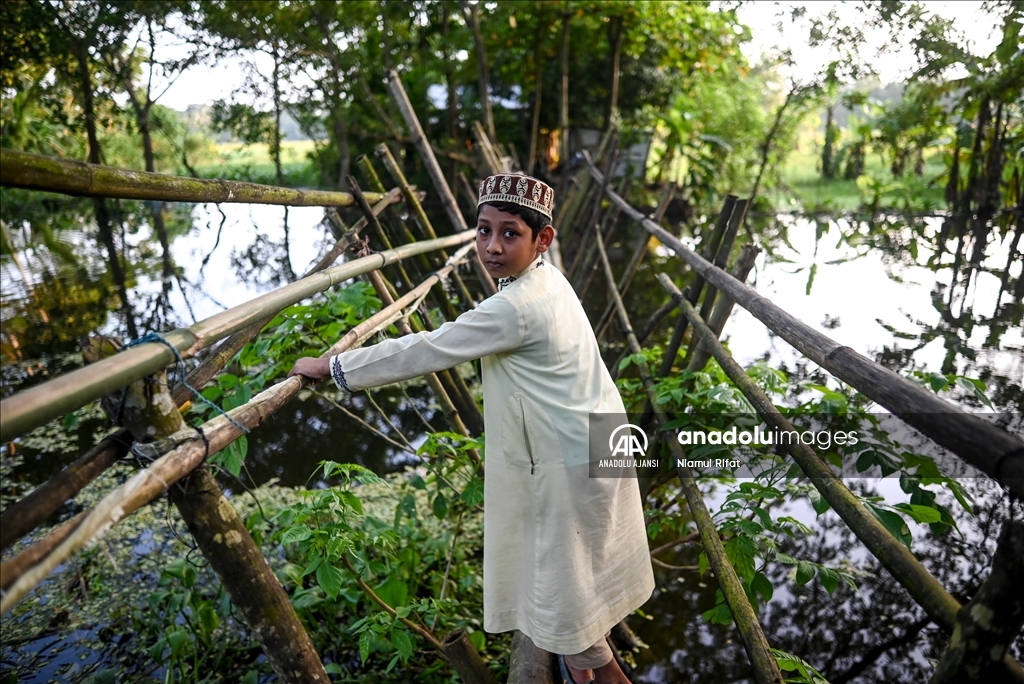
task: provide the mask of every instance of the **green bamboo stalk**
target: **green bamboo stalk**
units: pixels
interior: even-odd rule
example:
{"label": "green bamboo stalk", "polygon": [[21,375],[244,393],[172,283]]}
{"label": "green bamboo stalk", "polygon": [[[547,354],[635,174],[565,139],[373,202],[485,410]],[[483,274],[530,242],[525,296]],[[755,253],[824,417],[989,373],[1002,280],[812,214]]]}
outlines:
{"label": "green bamboo stalk", "polygon": [[[0,185],[84,196],[163,201],[264,204],[291,206],[350,206],[355,202],[349,193],[293,189],[245,182],[214,179],[201,179],[123,169],[21,152],[4,148],[0,152]],[[367,199],[374,203],[382,199],[380,195],[374,194]]]}
{"label": "green bamboo stalk", "polygon": [[[606,193],[615,204],[684,260],[697,272],[810,359],[954,453],[970,464],[998,481],[1019,497],[1024,498],[1024,442],[993,425],[939,398],[932,393],[831,339],[770,302],[744,283],[739,282],[688,248],[678,239],[650,220],[609,189]],[[583,161],[596,182],[601,182],[601,174],[586,154]]]}
{"label": "green bamboo stalk", "polygon": [[[681,465],[676,470],[692,515],[700,534],[704,550],[735,621],[758,684],[783,684],[782,676],[754,610],[749,601],[740,580],[727,556],[717,530],[689,468]],[[605,274],[607,286],[630,347],[634,354],[640,354],[642,350],[635,336],[622,300],[619,294],[611,267],[599,232],[596,239],[599,254]],[[645,361],[640,361],[638,368],[658,423],[663,426],[668,422],[664,411],[657,402],[651,373]],[[679,462],[686,457],[677,441],[671,439],[667,441],[673,458]],[[688,303],[683,301],[681,307]]]}
{"label": "green bamboo stalk", "polygon": [[[132,381],[160,370],[177,360],[173,351],[157,341],[133,347],[115,356],[66,374],[48,382],[28,389],[0,402],[0,440],[7,441],[53,419],[123,387]],[[451,236],[402,246],[339,265],[307,277],[187,327],[168,332],[163,336],[184,358],[268,315],[351,278],[411,256],[436,249],[459,245],[473,239],[476,231],[466,231]]]}

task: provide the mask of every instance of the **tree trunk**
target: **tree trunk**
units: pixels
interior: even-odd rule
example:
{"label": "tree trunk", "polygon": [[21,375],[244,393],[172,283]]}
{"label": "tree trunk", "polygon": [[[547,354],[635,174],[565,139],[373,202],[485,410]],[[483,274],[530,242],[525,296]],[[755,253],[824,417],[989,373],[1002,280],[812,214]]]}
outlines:
{"label": "tree trunk", "polygon": [[490,139],[497,142],[497,138],[492,107],[489,95],[489,76],[486,49],[480,26],[480,19],[479,14],[481,3],[475,3],[469,6],[463,1],[461,5],[467,21],[472,30],[477,55],[478,85],[484,125]]}
{"label": "tree trunk", "polygon": [[542,59],[543,33],[545,26],[545,17],[542,12],[538,17],[538,24],[535,37],[534,50],[535,82],[534,104],[530,135],[530,144],[527,165],[524,171],[528,174],[533,174],[537,159],[539,144],[539,127],[543,88],[543,63]]}
{"label": "tree trunk", "polygon": [[609,94],[605,109],[604,128],[608,128],[612,124],[617,107],[620,73],[620,66],[621,52],[624,34],[624,17],[620,15],[609,18],[608,37],[610,55]]}
{"label": "tree trunk", "polygon": [[[128,297],[125,274],[117,251],[109,212],[104,197],[96,197],[94,203],[100,241],[107,252],[108,262],[121,302],[128,335],[133,339],[138,337],[133,310]],[[78,68],[83,100],[83,110],[85,117],[89,149],[89,162],[97,165],[101,163],[101,151],[97,133],[91,74],[89,66],[89,55],[85,45],[80,43],[77,55]]]}
{"label": "tree trunk", "polygon": [[833,179],[835,175],[834,148],[835,139],[834,110],[833,106],[827,107],[827,118],[825,128],[825,136],[821,159],[821,171],[823,179]]}
{"label": "tree trunk", "polygon": [[561,145],[559,157],[564,174],[568,172],[569,160],[569,116],[568,111],[569,99],[569,25],[571,15],[567,10],[563,15],[563,20],[561,40],[560,65],[561,98],[559,109],[559,125],[561,133]]}

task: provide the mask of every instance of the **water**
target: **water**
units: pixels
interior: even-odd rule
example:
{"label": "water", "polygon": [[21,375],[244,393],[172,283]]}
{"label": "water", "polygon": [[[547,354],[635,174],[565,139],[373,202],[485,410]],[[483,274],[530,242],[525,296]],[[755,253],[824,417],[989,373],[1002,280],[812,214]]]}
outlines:
{"label": "water", "polygon": [[[766,234],[786,234],[789,243],[776,239],[772,254],[761,254],[751,281],[762,295],[840,342],[896,370],[954,373],[983,378],[996,410],[1021,412],[1024,339],[1020,325],[1020,301],[1010,295],[1022,272],[1017,259],[1006,273],[1008,239],[992,243],[987,257],[970,274],[952,269],[952,254],[936,255],[922,239],[912,259],[905,246],[917,235],[935,235],[940,229],[940,217],[896,217],[886,229],[850,217],[829,221],[825,232],[813,218],[767,217]],[[169,283],[161,280],[159,247],[140,213],[126,231],[130,293],[140,319],[159,330],[186,324],[247,300],[283,282],[289,270],[301,275],[333,242],[318,209],[290,209],[287,251],[282,241],[284,209],[275,207],[205,205],[174,210],[172,256],[182,275]],[[785,547],[788,553],[823,563],[849,558],[863,574],[859,593],[840,587],[830,599],[816,580],[800,588],[782,580],[786,566],[771,567],[777,592],[762,617],[771,645],[803,656],[820,667],[834,681],[921,681],[942,648],[943,639],[884,572],[879,572],[850,533],[830,512],[820,519],[799,500],[787,512],[823,532]],[[20,250],[21,268],[6,255],[2,263],[4,395],[78,365],[75,341],[87,332],[123,333],[115,291],[105,274],[104,257],[93,241],[73,231],[62,234],[79,260],[71,266],[46,247],[36,245]],[[734,629],[702,623],[699,614],[715,606],[715,582],[690,571],[657,567],[658,589],[647,619],[631,618],[634,629],[651,648],[640,653],[635,682],[742,681],[751,675]],[[316,395],[289,404],[249,437],[248,476],[257,484],[273,480],[292,487],[305,484],[321,459],[356,461],[379,472],[393,472],[415,462],[413,455],[372,434]],[[999,492],[984,482],[970,482],[981,504],[979,514],[960,523],[964,537],[931,538],[925,526],[914,526],[915,550],[946,586],[968,592],[987,568],[998,526],[1008,509]],[[9,478],[23,487],[36,485],[90,446],[108,427],[102,415],[84,410],[74,431],[50,430],[0,448],[5,460],[22,459]],[[805,359],[738,307],[724,330],[732,352],[744,364],[761,358],[800,377],[810,372]],[[422,382],[401,391],[388,389],[373,394],[385,413],[417,446],[424,418],[442,430]],[[665,299],[653,273],[683,273],[682,262],[662,252],[638,273],[627,303],[637,325]],[[43,654],[32,681],[44,681],[82,658],[83,632],[77,631],[54,645],[44,637],[33,647]],[[696,566],[697,548],[687,544],[658,558],[673,566]],[[352,397],[349,409],[386,432],[389,428],[363,397]],[[625,263],[638,237],[633,227],[629,238],[609,246],[613,261]],[[903,500],[895,482],[865,482],[895,500]],[[964,392],[952,396],[970,411],[986,408]],[[601,294],[587,298],[592,316],[604,309]],[[243,485],[225,479],[224,487],[238,493]],[[24,231],[14,230],[15,245],[25,245]],[[77,510],[73,504],[60,512],[63,517]]]}

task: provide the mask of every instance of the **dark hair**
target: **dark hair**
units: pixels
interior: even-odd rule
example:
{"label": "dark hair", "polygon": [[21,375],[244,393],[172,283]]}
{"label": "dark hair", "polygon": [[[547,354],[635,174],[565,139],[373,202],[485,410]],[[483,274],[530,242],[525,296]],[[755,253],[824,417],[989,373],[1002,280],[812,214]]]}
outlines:
{"label": "dark hair", "polygon": [[[527,225],[532,230],[533,240],[535,242],[541,230],[547,225],[551,225],[552,221],[538,211],[512,202],[505,202],[496,201],[484,203],[503,212],[520,216]],[[478,221],[480,208],[478,205],[477,214]]]}

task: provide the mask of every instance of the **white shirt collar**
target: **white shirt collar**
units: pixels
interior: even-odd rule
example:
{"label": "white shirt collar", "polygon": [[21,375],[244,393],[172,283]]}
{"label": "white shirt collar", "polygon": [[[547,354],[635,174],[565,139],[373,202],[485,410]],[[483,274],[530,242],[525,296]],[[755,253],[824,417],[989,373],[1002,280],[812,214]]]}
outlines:
{"label": "white shirt collar", "polygon": [[543,258],[543,254],[539,254],[536,259],[520,272],[505,278],[498,278],[498,291],[500,291],[514,282],[533,269],[541,266],[545,263]]}

